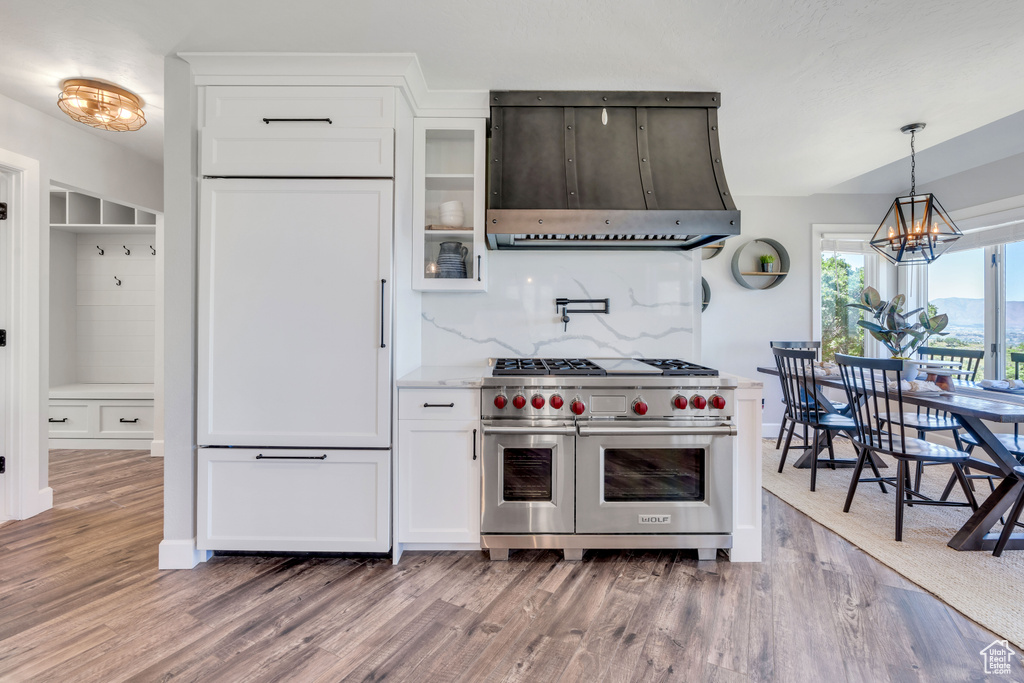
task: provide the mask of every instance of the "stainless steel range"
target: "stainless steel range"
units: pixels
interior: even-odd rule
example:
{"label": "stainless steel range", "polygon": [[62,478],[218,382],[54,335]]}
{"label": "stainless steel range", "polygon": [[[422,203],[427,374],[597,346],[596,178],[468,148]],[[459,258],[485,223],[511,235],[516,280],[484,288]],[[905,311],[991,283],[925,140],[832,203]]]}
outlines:
{"label": "stainless steel range", "polygon": [[718,377],[717,371],[683,361],[667,359],[510,359],[493,359],[492,376],[484,379],[482,401],[483,452],[482,547],[490,550],[491,559],[507,559],[510,548],[562,548],[567,559],[580,559],[585,548],[696,548],[701,559],[714,559],[717,549],[732,547],[733,415],[735,381]]}

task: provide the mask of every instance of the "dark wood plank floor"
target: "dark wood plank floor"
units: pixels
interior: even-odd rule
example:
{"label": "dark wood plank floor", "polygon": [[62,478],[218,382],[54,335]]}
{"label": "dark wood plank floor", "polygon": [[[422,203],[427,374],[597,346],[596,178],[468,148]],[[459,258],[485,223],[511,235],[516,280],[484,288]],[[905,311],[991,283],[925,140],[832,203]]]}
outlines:
{"label": "dark wood plank floor", "polygon": [[[407,553],[397,568],[386,559],[342,558],[216,557],[192,571],[157,571],[157,547],[161,537],[161,461],[139,451],[55,451],[50,455],[55,508],[32,519],[0,525],[0,681],[381,681],[803,681],[984,681],[980,650],[996,637],[768,493],[764,494],[766,558],[760,565],[699,562],[692,552],[588,552],[581,563],[566,563],[554,552],[517,552],[508,563],[490,563],[482,553]],[[1016,680],[1024,679],[1020,660],[1014,662]]]}

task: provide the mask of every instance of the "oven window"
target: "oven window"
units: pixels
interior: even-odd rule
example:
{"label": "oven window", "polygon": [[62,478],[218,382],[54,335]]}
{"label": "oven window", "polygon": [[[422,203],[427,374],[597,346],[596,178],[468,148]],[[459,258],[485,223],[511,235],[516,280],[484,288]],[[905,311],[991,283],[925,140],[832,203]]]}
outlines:
{"label": "oven window", "polygon": [[504,448],[503,453],[503,500],[508,501],[552,501],[552,476],[553,448]]}
{"label": "oven window", "polygon": [[604,501],[609,502],[652,501],[656,502],[703,501],[705,496],[705,450],[701,448],[675,448],[659,449],[637,448],[609,448],[604,450]]}

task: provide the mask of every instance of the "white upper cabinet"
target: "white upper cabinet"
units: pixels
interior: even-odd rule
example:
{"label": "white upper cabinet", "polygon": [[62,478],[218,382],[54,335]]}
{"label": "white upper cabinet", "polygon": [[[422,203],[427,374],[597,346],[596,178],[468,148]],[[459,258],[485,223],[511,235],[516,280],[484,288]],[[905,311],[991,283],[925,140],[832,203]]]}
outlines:
{"label": "white upper cabinet", "polygon": [[487,255],[484,238],[485,199],[484,194],[486,139],[485,120],[468,118],[416,118],[415,124],[414,170],[413,288],[423,291],[464,292],[487,291]]}
{"label": "white upper cabinet", "polygon": [[369,88],[298,86],[211,86],[204,90],[203,119],[200,123],[201,171],[206,176],[372,177],[388,178],[394,175],[394,129],[395,106],[393,88]]}
{"label": "white upper cabinet", "polygon": [[392,277],[391,270],[392,180],[249,179],[203,179],[201,195],[198,318],[198,444],[203,445],[383,448],[390,446],[391,412],[390,378]]}

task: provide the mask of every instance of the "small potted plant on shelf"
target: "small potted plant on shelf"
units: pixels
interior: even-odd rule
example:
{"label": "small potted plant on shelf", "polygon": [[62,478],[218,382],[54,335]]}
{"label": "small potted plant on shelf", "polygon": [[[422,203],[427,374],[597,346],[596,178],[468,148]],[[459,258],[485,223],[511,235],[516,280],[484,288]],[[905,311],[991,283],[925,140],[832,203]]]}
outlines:
{"label": "small potted plant on shelf", "polygon": [[[899,293],[889,301],[883,300],[877,290],[869,286],[862,291],[860,302],[847,304],[850,307],[869,312],[875,321],[860,319],[857,324],[867,330],[891,352],[891,358],[905,360],[905,373],[914,375],[903,379],[912,379],[917,373],[917,365],[911,362],[914,352],[933,336],[945,336],[950,334],[942,331],[948,326],[948,315],[942,314],[930,317],[920,308],[904,314],[903,307],[907,297]],[[910,322],[915,314],[919,314],[916,322]]]}
{"label": "small potted plant on shelf", "polygon": [[761,272],[770,273],[774,271],[774,263],[775,259],[774,255],[768,254],[764,254],[759,257],[760,262]]}

